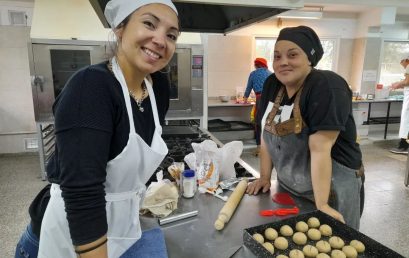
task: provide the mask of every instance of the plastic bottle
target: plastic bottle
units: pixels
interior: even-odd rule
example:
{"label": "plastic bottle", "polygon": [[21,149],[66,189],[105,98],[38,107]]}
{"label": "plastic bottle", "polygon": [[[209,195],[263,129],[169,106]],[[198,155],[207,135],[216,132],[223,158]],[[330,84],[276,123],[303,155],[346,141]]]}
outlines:
{"label": "plastic bottle", "polygon": [[195,172],[192,170],[185,170],[183,173],[183,178],[182,182],[183,188],[183,196],[186,198],[192,198],[194,195],[196,191],[196,183]]}

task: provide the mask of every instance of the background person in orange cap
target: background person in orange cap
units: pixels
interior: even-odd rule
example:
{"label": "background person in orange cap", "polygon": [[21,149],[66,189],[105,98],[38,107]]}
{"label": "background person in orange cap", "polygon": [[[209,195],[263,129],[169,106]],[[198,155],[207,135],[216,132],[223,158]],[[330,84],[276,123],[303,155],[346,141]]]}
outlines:
{"label": "background person in orange cap", "polygon": [[[249,96],[252,90],[253,90],[256,96],[255,114],[257,114],[257,109],[260,100],[264,82],[269,75],[271,75],[271,71],[268,70],[267,60],[263,58],[256,58],[254,61],[255,70],[250,73],[249,77],[244,96],[244,102],[246,103]],[[261,129],[260,122],[255,118],[255,132],[257,148],[254,153],[255,156],[258,156],[260,149],[260,139]]]}

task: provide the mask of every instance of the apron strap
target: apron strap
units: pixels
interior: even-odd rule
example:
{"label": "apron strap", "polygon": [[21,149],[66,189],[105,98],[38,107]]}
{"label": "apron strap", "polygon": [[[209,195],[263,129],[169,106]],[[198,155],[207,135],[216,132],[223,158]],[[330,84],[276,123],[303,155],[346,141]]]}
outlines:
{"label": "apron strap", "polygon": [[157,107],[156,101],[152,85],[145,77],[144,82],[145,80],[145,84],[148,90],[149,96],[151,103],[152,111],[154,119],[156,129],[159,130],[159,131],[161,135],[162,130],[161,123],[160,125],[159,119]]}
{"label": "apron strap", "polygon": [[115,57],[113,57],[111,61],[112,65],[112,70],[116,78],[119,82],[121,86],[123,93],[125,101],[127,111],[130,125],[130,134],[136,134],[134,123],[133,115],[130,97],[128,88],[124,77],[120,67]]}
{"label": "apron strap", "polygon": [[293,118],[294,116],[294,132],[297,134],[301,132],[303,127],[305,124],[304,120],[302,118],[299,104],[302,91],[304,85],[302,85],[300,89],[298,91],[296,97],[294,101]]}
{"label": "apron strap", "polygon": [[274,119],[279,109],[280,105],[281,102],[284,95],[284,87],[281,87],[275,99],[273,108],[272,109],[269,113],[266,119],[265,125],[264,127],[267,131],[271,132],[272,128],[274,125]]}

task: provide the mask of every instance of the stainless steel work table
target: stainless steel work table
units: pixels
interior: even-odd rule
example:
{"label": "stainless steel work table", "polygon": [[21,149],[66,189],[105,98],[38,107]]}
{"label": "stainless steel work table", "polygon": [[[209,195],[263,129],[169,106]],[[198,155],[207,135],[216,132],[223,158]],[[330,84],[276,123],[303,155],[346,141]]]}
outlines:
{"label": "stainless steel work table", "polygon": [[[272,200],[272,195],[276,192],[283,192],[278,187],[276,181],[272,181],[272,186],[269,192],[253,196],[245,194],[232,217],[223,230],[218,231],[214,228],[214,224],[219,212],[225,203],[221,200],[209,194],[201,194],[198,191],[192,199],[187,199],[182,197],[179,199],[178,208],[174,213],[182,213],[195,210],[199,210],[197,216],[181,220],[160,226],[164,233],[169,258],[202,258],[255,257],[251,251],[245,246],[241,248],[232,256],[235,251],[243,244],[243,229],[283,219],[290,216],[279,217],[275,216],[271,217],[263,217],[259,215],[259,211],[265,209],[273,209],[284,206],[276,204]],[[157,218],[145,216],[141,216],[140,219],[143,231],[159,226]],[[303,199],[293,197],[301,213],[312,211],[315,209],[314,204]]]}
{"label": "stainless steel work table", "polygon": [[375,99],[373,100],[356,100],[352,102],[353,104],[356,103],[368,103],[368,110],[366,124],[369,125],[371,124],[371,120],[380,119],[384,120],[382,119],[384,118],[371,118],[371,108],[372,104],[383,103],[387,103],[387,108],[385,120],[384,139],[386,139],[388,128],[389,123],[391,118],[390,115],[390,111],[391,103],[398,103],[404,101],[400,99]]}

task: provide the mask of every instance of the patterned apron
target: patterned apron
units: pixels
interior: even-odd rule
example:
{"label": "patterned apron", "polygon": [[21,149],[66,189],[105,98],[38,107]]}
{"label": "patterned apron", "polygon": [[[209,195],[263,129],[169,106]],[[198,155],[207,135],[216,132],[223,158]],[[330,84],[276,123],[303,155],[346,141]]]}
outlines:
{"label": "patterned apron", "polygon": [[[310,154],[308,142],[309,138],[309,130],[302,118],[299,104],[302,88],[297,92],[294,103],[294,107],[292,111],[293,117],[288,120],[278,123],[273,120],[280,114],[280,104],[284,95],[285,88],[282,86],[278,93],[274,103],[270,102],[263,117],[264,124],[263,137],[275,168],[277,172],[277,178],[281,186],[293,194],[314,201],[311,175]],[[341,213],[344,217],[347,224],[355,229],[359,229],[360,211],[360,193],[362,182],[359,174],[354,170],[340,164],[332,158],[332,172],[331,189],[329,205]]]}

